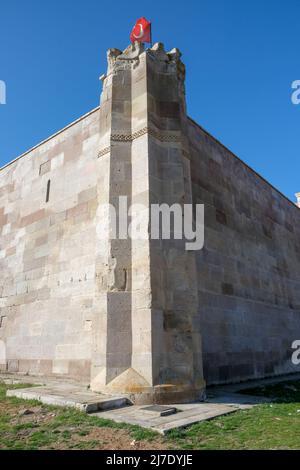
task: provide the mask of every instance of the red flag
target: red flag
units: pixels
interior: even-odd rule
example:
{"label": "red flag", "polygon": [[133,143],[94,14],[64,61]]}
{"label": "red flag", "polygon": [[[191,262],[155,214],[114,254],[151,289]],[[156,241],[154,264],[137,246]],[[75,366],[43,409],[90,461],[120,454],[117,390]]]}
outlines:
{"label": "red flag", "polygon": [[134,26],[130,35],[130,40],[133,44],[135,41],[142,42],[146,42],[150,43],[151,41],[151,22],[150,22],[143,17],[140,17],[136,22],[135,26]]}

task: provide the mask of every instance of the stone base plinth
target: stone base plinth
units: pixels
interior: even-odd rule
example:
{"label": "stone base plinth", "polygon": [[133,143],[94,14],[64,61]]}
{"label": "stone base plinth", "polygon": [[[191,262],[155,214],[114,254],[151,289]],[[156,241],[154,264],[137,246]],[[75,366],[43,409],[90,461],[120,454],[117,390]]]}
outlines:
{"label": "stone base plinth", "polygon": [[96,378],[91,383],[91,389],[96,392],[112,395],[119,395],[126,396],[132,403],[137,405],[150,404],[160,404],[187,403],[205,400],[205,380],[198,381],[196,385],[186,384],[164,384],[152,386],[147,383],[145,379],[134,370],[130,368],[106,385],[101,384]]}
{"label": "stone base plinth", "polygon": [[205,385],[204,381],[202,387],[196,388],[186,386],[172,385],[161,385],[133,391],[129,393],[125,391],[121,394],[125,396],[135,405],[158,404],[164,404],[187,403],[203,401],[205,398]]}

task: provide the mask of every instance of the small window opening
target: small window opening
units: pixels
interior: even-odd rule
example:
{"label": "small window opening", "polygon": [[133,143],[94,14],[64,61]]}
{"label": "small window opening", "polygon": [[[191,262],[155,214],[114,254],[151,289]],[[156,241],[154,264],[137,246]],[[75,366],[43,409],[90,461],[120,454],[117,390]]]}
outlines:
{"label": "small window opening", "polygon": [[48,180],[47,185],[46,199],[46,203],[50,202],[49,201],[50,195],[50,188],[51,182],[52,181]]}

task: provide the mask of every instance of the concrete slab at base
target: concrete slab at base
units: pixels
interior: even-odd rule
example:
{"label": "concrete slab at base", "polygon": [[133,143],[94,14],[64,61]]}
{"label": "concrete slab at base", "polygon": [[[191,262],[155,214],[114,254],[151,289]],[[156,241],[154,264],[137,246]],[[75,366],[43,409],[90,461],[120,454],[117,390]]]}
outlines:
{"label": "concrete slab at base", "polygon": [[219,404],[204,403],[180,404],[175,404],[178,413],[166,416],[160,416],[160,413],[153,413],[153,415],[148,411],[144,411],[142,406],[133,406],[120,409],[94,413],[93,415],[99,417],[115,421],[115,422],[136,425],[156,431],[162,434],[165,434],[173,430],[184,428],[199,422],[208,420],[237,411],[239,408],[231,406],[227,406]]}
{"label": "concrete slab at base", "polygon": [[27,400],[37,400],[45,404],[66,407],[72,407],[88,413],[99,411],[109,410],[121,407],[125,407],[131,404],[127,398],[114,396],[103,395],[92,392],[88,390],[84,390],[80,387],[73,386],[69,384],[64,384],[56,387],[52,386],[37,387],[12,390],[7,390],[7,397],[15,397]]}

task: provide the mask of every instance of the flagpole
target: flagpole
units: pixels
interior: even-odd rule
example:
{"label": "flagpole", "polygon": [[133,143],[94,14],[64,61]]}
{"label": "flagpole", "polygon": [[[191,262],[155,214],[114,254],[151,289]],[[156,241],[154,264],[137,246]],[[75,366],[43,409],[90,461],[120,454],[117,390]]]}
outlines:
{"label": "flagpole", "polygon": [[152,22],[151,20],[150,27],[150,41],[151,49],[153,47],[152,36]]}

